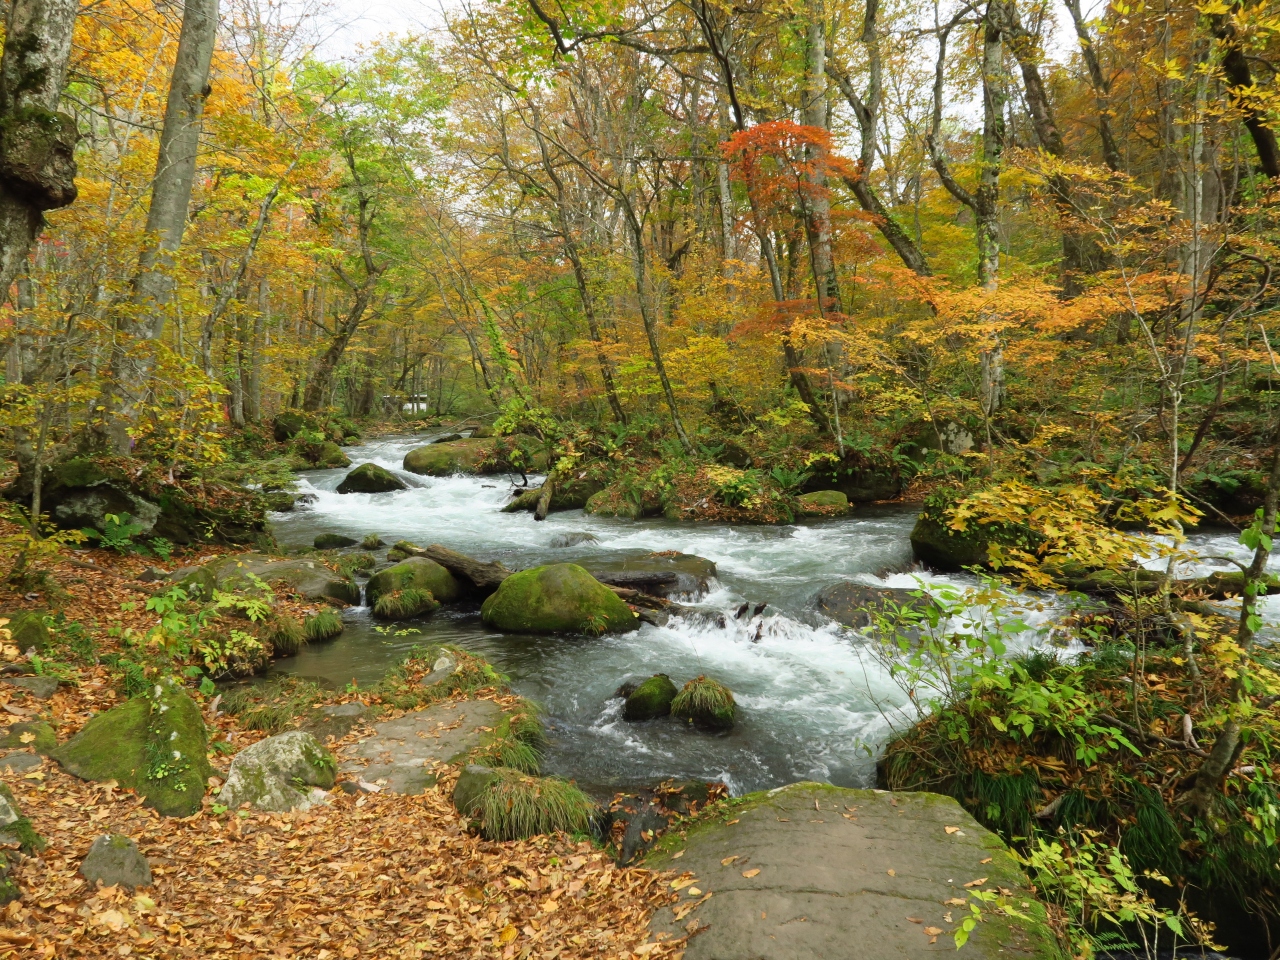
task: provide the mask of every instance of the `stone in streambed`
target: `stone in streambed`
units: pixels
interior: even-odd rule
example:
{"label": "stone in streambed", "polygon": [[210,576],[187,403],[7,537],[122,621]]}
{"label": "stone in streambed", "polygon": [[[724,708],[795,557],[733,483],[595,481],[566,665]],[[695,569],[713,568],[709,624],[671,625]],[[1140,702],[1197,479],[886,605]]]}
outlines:
{"label": "stone in streambed", "polygon": [[258,809],[271,812],[284,812],[308,809],[323,800],[322,792],[332,787],[335,781],[336,765],[333,757],[310,733],[295,730],[264,739],[240,752],[233,761],[225,784],[219,794],[219,802],[230,808],[237,808],[246,802]]}
{"label": "stone in streambed", "polygon": [[240,554],[220,557],[201,566],[181,568],[172,575],[189,593],[194,591],[205,597],[211,597],[214,589],[233,591],[248,591],[255,588],[250,574],[270,584],[279,583],[307,600],[320,600],[342,604],[359,604],[360,588],[352,579],[336,573],[317,561],[304,559],[275,560],[260,554]]}
{"label": "stone in streambed", "polygon": [[433,443],[409,451],[404,458],[403,467],[407,472],[430,476],[448,476],[459,473],[466,474],[493,472],[482,468],[481,464],[493,455],[494,447],[492,440],[460,440],[443,443]]}
{"label": "stone in streambed", "polygon": [[42,676],[34,676],[32,677],[23,677],[5,678],[2,682],[8,685],[25,691],[36,699],[45,700],[51,699],[59,687],[59,681],[56,677]]}
{"label": "stone in streambed", "polygon": [[671,711],[671,705],[679,690],[666,674],[658,674],[639,684],[626,698],[623,708],[623,719],[632,722],[641,722],[669,715]]}
{"label": "stone in streambed", "polygon": [[709,589],[710,581],[718,574],[715,563],[702,557],[672,551],[635,554],[617,554],[585,557],[572,561],[585,569],[601,582],[615,586],[634,589],[659,596],[669,596],[675,594],[703,594]]}
{"label": "stone in streambed", "polygon": [[849,581],[844,581],[822,588],[811,601],[819,612],[845,626],[857,629],[866,629],[882,617],[895,621],[913,622],[931,613],[936,607],[934,601],[920,589],[881,587]]}
{"label": "stone in streambed", "polygon": [[200,809],[208,777],[214,774],[207,758],[207,734],[197,705],[174,680],[161,680],[144,696],[139,696],[92,718],[80,732],[50,754],[71,774],[91,781],[115,780],[122,787],[134,789],[143,796],[145,804],[166,816],[188,817]]}
{"label": "stone in streambed", "polygon": [[354,538],[339,534],[328,533],[316,535],[313,541],[313,547],[317,550],[326,550],[341,549],[354,546],[358,543]]}
{"label": "stone in streambed", "polygon": [[712,817],[694,823],[682,834],[667,834],[644,863],[649,868],[686,871],[696,876],[698,888],[715,894],[689,913],[688,901],[659,908],[649,922],[652,936],[683,937],[694,923],[702,930],[685,946],[685,960],[715,960],[750,957],[754,960],[792,960],[857,956],[862,960],[900,960],[956,952],[948,934],[931,946],[926,928],[955,929],[943,915],[968,916],[968,906],[951,906],[952,901],[975,902],[967,883],[985,891],[1009,890],[1020,917],[985,909],[963,952],[975,960],[1017,957],[1023,960],[1056,960],[1061,956],[1041,904],[1035,899],[1019,866],[997,837],[982,827],[953,799],[933,794],[847,789],[814,783],[801,783],[741,798],[730,823]]}
{"label": "stone in streambed", "polygon": [[639,624],[638,618],[617,595],[579,565],[563,563],[539,567],[513,574],[505,579],[494,594],[485,600],[481,610],[482,618],[487,625],[511,632],[538,633],[573,632],[604,633],[635,629]]}
{"label": "stone in streambed", "polygon": [[799,512],[802,516],[837,516],[847,514],[850,508],[849,500],[845,493],[837,490],[820,490],[798,496]]}
{"label": "stone in streambed", "polygon": [[104,886],[122,886],[131,892],[136,888],[152,885],[152,877],[148,862],[133,839],[121,834],[108,834],[96,838],[78,871],[92,884],[100,883]]}
{"label": "stone in streambed", "polygon": [[410,557],[373,575],[365,586],[366,604],[373,607],[381,595],[408,590],[428,591],[438,603],[456,602],[462,592],[460,585],[450,572],[438,563],[424,557]]}
{"label": "stone in streambed", "polygon": [[380,493],[407,489],[407,485],[401,480],[389,471],[374,463],[364,463],[352,470],[335,489],[338,494],[361,493]]}
{"label": "stone in streambed", "polygon": [[704,676],[699,676],[685,684],[671,703],[670,710],[672,716],[703,728],[713,730],[725,730],[732,727],[736,719],[736,703],[730,690],[722,684]]}
{"label": "stone in streambed", "polygon": [[597,536],[588,532],[573,532],[562,534],[558,534],[552,537],[548,544],[550,548],[556,549],[567,548],[584,544],[591,544],[600,542]]}

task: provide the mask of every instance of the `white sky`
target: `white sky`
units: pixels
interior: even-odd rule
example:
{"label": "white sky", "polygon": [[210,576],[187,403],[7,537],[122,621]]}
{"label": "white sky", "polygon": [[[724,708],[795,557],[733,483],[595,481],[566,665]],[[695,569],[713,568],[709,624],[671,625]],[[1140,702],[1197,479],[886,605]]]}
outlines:
{"label": "white sky", "polygon": [[442,6],[453,6],[452,0],[330,0],[329,8],[320,14],[325,24],[324,37],[318,49],[322,56],[331,59],[345,58],[354,54],[359,46],[386,34],[429,33],[436,31],[443,23],[441,12]]}

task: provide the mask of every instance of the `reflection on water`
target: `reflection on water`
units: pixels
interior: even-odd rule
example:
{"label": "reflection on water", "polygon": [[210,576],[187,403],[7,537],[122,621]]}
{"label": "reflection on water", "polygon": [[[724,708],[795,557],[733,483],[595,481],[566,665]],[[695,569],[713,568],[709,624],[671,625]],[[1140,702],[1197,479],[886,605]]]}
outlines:
{"label": "reflection on water", "polygon": [[[347,610],[345,634],[273,665],[275,671],[371,686],[413,645],[449,642],[483,655],[511,677],[516,690],[544,705],[551,737],[546,770],[600,785],[651,783],[667,777],[724,779],[735,794],[809,778],[858,787],[874,783],[874,759],[894,726],[904,727],[913,715],[906,698],[860,639],[814,615],[810,600],[821,587],[844,578],[890,586],[973,585],[971,576],[912,573],[909,534],[916,512],[910,508],[861,509],[851,518],[805,522],[779,527],[749,527],[593,518],[573,510],[536,523],[530,514],[501,514],[512,478],[425,478],[399,472],[404,453],[423,440],[394,439],[347,450],[354,464],[371,460],[407,479],[411,488],[393,493],[339,495],[332,491],[346,471],[311,471],[300,487],[317,498],[310,506],[276,517],[275,534],[283,544],[304,545],[323,532],[443,545],[518,569],[563,558],[673,549],[715,561],[719,576],[698,606],[727,613],[723,627],[708,617],[601,638],[521,636],[493,632],[480,623],[477,607],[448,609],[409,625],[411,636],[376,630],[365,608]],[[740,703],[740,723],[726,734],[705,734],[669,721],[627,725],[612,694],[625,679],[666,672],[679,684],[703,672],[729,685]],[[548,546],[555,535],[573,531],[591,531],[601,542],[559,551]],[[769,604],[760,618],[738,621],[731,616],[744,600]],[[1028,609],[1025,619],[1032,628],[1045,628],[1058,605]],[[1213,538],[1206,552],[1227,553],[1232,537]],[[1024,647],[1044,637],[1033,629],[1020,640]]]}

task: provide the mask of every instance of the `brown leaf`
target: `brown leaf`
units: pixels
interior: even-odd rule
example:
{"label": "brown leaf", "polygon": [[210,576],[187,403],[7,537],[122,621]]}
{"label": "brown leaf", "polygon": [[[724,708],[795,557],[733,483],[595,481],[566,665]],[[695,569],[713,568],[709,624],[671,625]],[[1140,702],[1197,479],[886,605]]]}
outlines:
{"label": "brown leaf", "polygon": [[753,868],[742,872],[742,876],[745,878],[752,878],[756,876],[761,872],[759,868]]}
{"label": "brown leaf", "polygon": [[963,885],[966,888],[971,888],[979,886],[987,882],[988,877],[982,877],[968,882]]}

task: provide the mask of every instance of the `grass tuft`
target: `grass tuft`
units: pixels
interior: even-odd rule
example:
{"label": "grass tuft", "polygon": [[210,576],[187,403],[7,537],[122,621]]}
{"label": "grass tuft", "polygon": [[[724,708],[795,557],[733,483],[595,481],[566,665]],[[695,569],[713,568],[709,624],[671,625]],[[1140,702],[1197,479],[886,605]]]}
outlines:
{"label": "grass tuft", "polygon": [[317,700],[321,699],[323,692],[318,685],[291,677],[284,677],[272,681],[241,684],[223,693],[221,709],[237,718],[239,727],[248,730],[259,730],[271,735],[294,728],[296,718],[306,714]]}
{"label": "grass tuft", "polygon": [[306,618],[303,625],[303,631],[307,642],[316,642],[330,639],[342,633],[344,625],[340,614],[330,609],[324,609]]}
{"label": "grass tuft", "polygon": [[377,549],[385,545],[381,538],[376,534],[368,534],[361,540],[360,547],[365,550],[372,550]]}
{"label": "grass tuft", "polygon": [[374,616],[384,619],[402,619],[416,616],[432,611],[439,606],[430,591],[413,588],[407,588],[378,596],[373,609]]}
{"label": "grass tuft", "polygon": [[684,685],[671,703],[671,716],[708,726],[724,728],[732,725],[736,717],[736,703],[730,690],[721,683],[703,676],[698,676]]}
{"label": "grass tuft", "polygon": [[539,773],[545,736],[542,724],[531,704],[525,704],[525,708],[504,718],[498,725],[489,739],[468,756],[469,762],[490,766],[514,769],[527,774]]}
{"label": "grass tuft", "polygon": [[486,839],[494,841],[517,840],[540,834],[559,832],[571,834],[584,834],[590,831],[597,807],[575,784],[556,778],[527,777],[516,770],[499,770],[500,775],[483,795],[479,803],[481,832]]}
{"label": "grass tuft", "polygon": [[298,620],[290,616],[281,614],[273,614],[263,622],[259,638],[269,643],[275,657],[285,657],[295,655],[306,641],[304,627]]}

